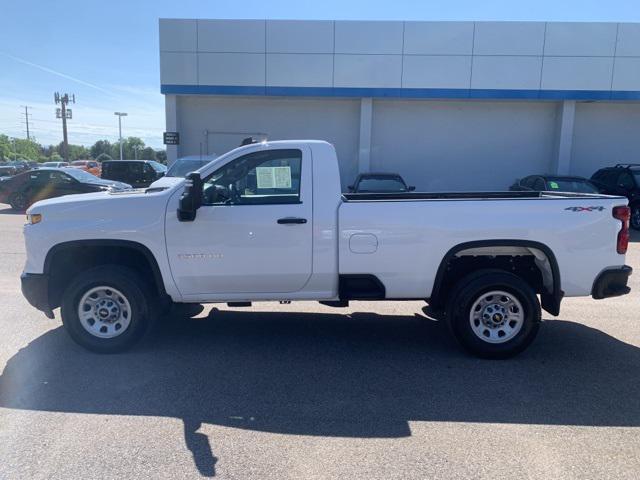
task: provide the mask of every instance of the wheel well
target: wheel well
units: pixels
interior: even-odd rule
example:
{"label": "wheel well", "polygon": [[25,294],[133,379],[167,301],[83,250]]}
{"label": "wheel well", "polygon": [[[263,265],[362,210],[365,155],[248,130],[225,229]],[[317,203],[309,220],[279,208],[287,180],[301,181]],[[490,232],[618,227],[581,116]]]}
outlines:
{"label": "wheel well", "polygon": [[428,301],[430,306],[433,310],[443,310],[446,304],[447,297],[456,283],[465,276],[480,269],[493,269],[503,270],[517,275],[530,285],[541,296],[543,308],[553,315],[558,315],[562,296],[558,266],[554,255],[549,248],[536,242],[508,241],[494,243],[484,242],[472,242],[468,244],[463,244],[453,248],[445,256],[438,270],[431,296]]}
{"label": "wheel well", "polygon": [[142,245],[135,242],[121,241],[76,241],[55,246],[48,254],[45,261],[45,273],[49,275],[49,303],[52,309],[58,307],[65,289],[71,280],[79,273],[93,267],[110,264],[125,266],[135,270],[148,284],[152,291],[162,295],[166,294],[160,271],[155,259],[149,250]]}

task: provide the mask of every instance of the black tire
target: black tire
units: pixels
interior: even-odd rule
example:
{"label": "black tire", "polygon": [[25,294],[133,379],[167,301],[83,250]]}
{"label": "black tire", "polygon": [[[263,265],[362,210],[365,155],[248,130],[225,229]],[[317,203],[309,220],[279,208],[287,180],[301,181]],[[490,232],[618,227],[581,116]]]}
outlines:
{"label": "black tire", "polygon": [[23,211],[27,209],[29,205],[29,201],[27,197],[24,193],[20,192],[15,192],[9,196],[9,203],[11,207],[15,210],[19,211]]}
{"label": "black tire", "polygon": [[631,210],[630,227],[635,230],[640,230],[640,204],[635,204],[631,206]]}
{"label": "black tire", "polygon": [[[66,289],[62,297],[61,306],[62,323],[74,341],[88,350],[98,353],[117,353],[128,349],[141,339],[148,329],[150,322],[151,310],[149,302],[152,297],[144,281],[131,269],[114,265],[106,265],[96,267],[81,273],[74,278]],[[79,303],[85,293],[94,288],[103,286],[112,288],[122,293],[131,308],[128,314],[129,325],[122,332],[111,338],[100,338],[91,333],[83,326],[78,313]]]}
{"label": "black tire", "polygon": [[[461,346],[471,353],[481,358],[496,359],[503,359],[512,357],[520,353],[528,347],[536,337],[541,321],[541,313],[540,304],[535,292],[526,282],[516,275],[507,272],[492,270],[474,272],[464,278],[455,286],[449,299],[447,311],[447,320],[452,333]],[[483,323],[471,318],[472,308],[479,303],[487,302],[485,309],[492,311],[491,295],[482,299],[483,295],[495,291],[505,292],[509,295],[508,300],[513,303],[519,303],[523,311],[519,316],[520,321],[519,331],[513,333],[513,337],[504,341],[496,338],[492,341],[498,341],[504,343],[491,343],[475,333],[472,325],[474,321],[476,330],[484,330],[484,334],[491,335],[505,333],[503,329],[511,322],[506,322],[507,315],[500,319],[505,327],[483,327]],[[516,314],[520,310],[519,306],[512,305]],[[478,314],[487,312],[481,307]],[[500,305],[500,299],[496,298],[495,302]]]}

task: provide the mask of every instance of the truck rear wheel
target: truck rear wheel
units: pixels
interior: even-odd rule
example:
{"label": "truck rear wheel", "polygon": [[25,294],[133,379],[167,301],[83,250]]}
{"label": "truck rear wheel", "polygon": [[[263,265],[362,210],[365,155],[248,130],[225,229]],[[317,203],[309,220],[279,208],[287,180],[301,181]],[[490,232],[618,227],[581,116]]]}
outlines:
{"label": "truck rear wheel", "polygon": [[74,341],[88,350],[99,353],[116,353],[127,349],[139,340],[148,329],[150,309],[148,303],[149,295],[145,288],[145,283],[133,270],[115,265],[106,265],[93,268],[76,276],[64,292],[61,304],[61,312],[63,324]]}
{"label": "truck rear wheel", "polygon": [[450,299],[447,319],[453,335],[464,348],[475,355],[483,358],[502,359],[514,356],[526,349],[536,337],[541,320],[541,313],[539,301],[533,289],[519,277],[507,272],[487,271],[474,273],[461,280],[455,288]]}

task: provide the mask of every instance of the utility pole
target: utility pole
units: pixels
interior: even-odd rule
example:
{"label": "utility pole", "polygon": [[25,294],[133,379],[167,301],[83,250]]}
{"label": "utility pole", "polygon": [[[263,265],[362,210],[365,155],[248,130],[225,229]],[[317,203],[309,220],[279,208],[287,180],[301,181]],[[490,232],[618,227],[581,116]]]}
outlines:
{"label": "utility pole", "polygon": [[27,139],[29,142],[30,138],[29,122],[29,118],[32,114],[28,113],[29,106],[20,106],[25,109],[23,114],[25,118]]}
{"label": "utility pole", "polygon": [[119,132],[119,138],[120,156],[120,160],[123,160],[123,144],[122,137],[121,120],[123,116],[127,116],[127,112],[113,112],[115,113],[113,114],[118,116]]}
{"label": "utility pole", "polygon": [[66,93],[62,95],[58,92],[55,92],[54,97],[55,103],[61,105],[61,108],[56,108],[56,118],[62,118],[63,134],[63,157],[66,162],[69,162],[68,147],[67,125],[66,120],[72,118],[72,110],[65,107],[70,103],[75,103],[75,94],[70,95]]}

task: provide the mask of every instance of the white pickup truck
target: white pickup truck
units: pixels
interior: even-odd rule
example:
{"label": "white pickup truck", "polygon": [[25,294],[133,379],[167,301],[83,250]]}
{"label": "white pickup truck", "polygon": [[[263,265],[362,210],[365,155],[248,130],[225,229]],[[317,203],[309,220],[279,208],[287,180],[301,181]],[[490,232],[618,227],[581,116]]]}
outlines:
{"label": "white pickup truck", "polygon": [[482,357],[505,358],[524,350],[536,336],[541,320],[541,307],[557,316],[563,296],[591,296],[597,299],[629,293],[627,281],[632,269],[625,265],[629,218],[626,198],[587,194],[518,192],[359,194],[342,194],[335,149],[322,141],[277,141],[252,144],[237,148],[168,186],[123,192],[104,192],[68,196],[37,202],[28,211],[24,231],[28,256],[22,277],[22,291],[30,303],[53,319],[53,309],[61,307],[62,320],[72,339],[90,350],[111,353],[128,348],[142,336],[151,322],[173,303],[227,302],[232,306],[247,306],[253,301],[317,300],[335,307],[346,306],[350,300],[426,300],[429,315],[448,324],[455,337],[467,350]]}

